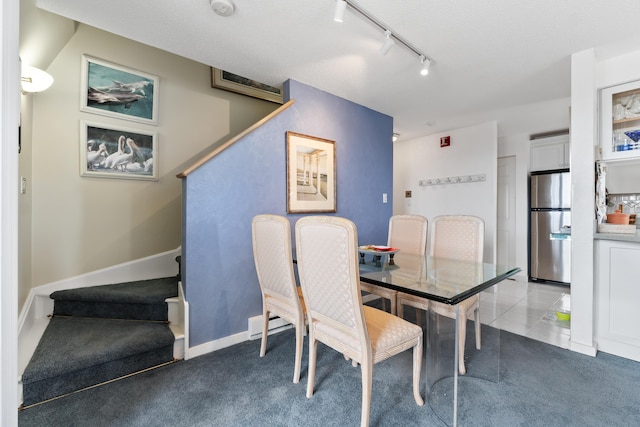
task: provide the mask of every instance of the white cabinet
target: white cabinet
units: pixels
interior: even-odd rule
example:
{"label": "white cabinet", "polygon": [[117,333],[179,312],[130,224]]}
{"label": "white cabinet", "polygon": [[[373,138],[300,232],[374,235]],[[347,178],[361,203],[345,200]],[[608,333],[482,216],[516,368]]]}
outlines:
{"label": "white cabinet", "polygon": [[598,350],[634,360],[640,361],[640,329],[638,325],[637,314],[640,295],[640,243],[627,242],[608,240],[596,240],[597,246],[596,323],[596,334]]}
{"label": "white cabinet", "polygon": [[600,93],[600,108],[601,112],[600,127],[600,145],[602,160],[610,160],[636,158],[640,157],[640,80],[629,83],[602,89]]}
{"label": "white cabinet", "polygon": [[570,168],[570,151],[569,134],[534,140],[530,142],[530,170],[534,171],[553,170]]}

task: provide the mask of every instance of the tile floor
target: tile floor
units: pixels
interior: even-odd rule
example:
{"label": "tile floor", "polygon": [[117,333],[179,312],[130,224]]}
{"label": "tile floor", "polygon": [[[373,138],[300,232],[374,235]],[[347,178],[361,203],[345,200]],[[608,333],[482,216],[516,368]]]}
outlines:
{"label": "tile floor", "polygon": [[570,307],[570,287],[511,280],[506,280],[481,293],[480,298],[480,308],[481,322],[497,328],[564,348],[569,348],[570,328],[570,321],[557,319],[556,310],[569,311]]}

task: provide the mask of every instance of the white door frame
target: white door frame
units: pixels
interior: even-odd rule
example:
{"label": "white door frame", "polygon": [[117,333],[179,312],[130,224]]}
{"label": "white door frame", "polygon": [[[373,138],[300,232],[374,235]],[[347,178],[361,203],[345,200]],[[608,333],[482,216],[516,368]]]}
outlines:
{"label": "white door frame", "polygon": [[20,114],[19,18],[19,0],[3,0],[0,6],[0,172],[0,293],[0,424],[4,426],[18,426],[18,391],[18,260],[18,130]]}

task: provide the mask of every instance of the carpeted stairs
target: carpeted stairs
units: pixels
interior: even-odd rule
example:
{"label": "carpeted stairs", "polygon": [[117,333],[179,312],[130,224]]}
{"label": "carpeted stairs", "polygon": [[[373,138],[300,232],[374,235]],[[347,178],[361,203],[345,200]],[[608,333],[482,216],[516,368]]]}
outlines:
{"label": "carpeted stairs", "polygon": [[169,327],[167,304],[165,300],[178,294],[178,277],[172,277],[133,282],[57,291],[49,295],[54,301],[54,314],[22,376],[23,390],[23,405],[28,406],[173,361],[173,347],[175,338]]}

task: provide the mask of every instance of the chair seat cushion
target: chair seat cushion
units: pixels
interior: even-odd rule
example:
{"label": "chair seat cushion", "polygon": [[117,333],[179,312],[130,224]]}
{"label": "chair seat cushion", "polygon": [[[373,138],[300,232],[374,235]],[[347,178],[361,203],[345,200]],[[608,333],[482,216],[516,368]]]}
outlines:
{"label": "chair seat cushion", "polygon": [[417,340],[422,340],[422,329],[418,326],[398,317],[378,309],[368,306],[364,306],[363,308],[371,344],[374,363],[381,361],[405,349],[411,348],[415,345]]}

